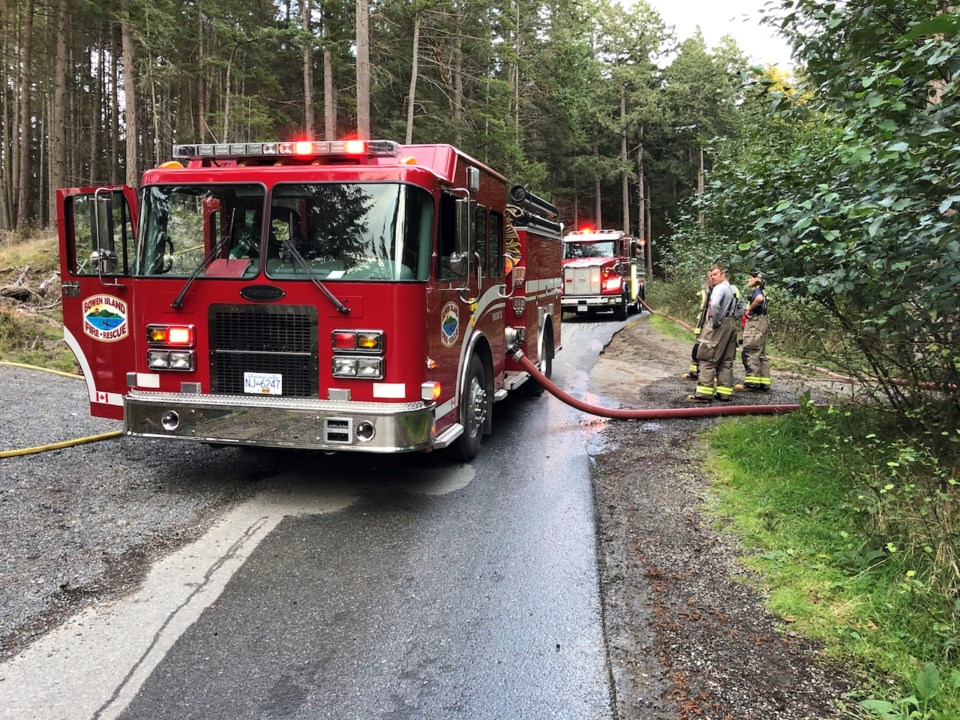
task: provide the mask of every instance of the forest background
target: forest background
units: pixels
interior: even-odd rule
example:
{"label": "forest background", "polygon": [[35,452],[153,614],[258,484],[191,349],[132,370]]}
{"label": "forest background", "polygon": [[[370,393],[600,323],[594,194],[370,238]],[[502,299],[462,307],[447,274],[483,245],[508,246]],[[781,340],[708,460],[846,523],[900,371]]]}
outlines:
{"label": "forest background", "polygon": [[151,3],[62,0],[4,0],[0,22],[3,50],[1,230],[50,225],[54,214],[52,192],[56,187],[125,182],[136,186],[141,170],[168,159],[177,142],[231,142],[367,136],[409,142],[451,142],[519,183],[546,194],[558,204],[568,225],[588,223],[642,232],[641,217],[663,236],[681,199],[690,195],[701,176],[701,150],[710,138],[735,134],[746,60],[731,38],[708,50],[700,35],[678,45],[655,11],[641,1],[628,8],[610,0],[533,2],[529,0],[440,1],[436,0],[286,0],[160,0]]}

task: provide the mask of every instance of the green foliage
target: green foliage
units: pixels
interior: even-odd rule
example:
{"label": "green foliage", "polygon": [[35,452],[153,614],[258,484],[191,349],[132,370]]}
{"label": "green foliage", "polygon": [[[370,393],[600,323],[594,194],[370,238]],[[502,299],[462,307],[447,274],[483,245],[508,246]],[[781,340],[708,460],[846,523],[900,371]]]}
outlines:
{"label": "green foliage", "polygon": [[699,243],[712,252],[725,248],[733,264],[763,267],[791,297],[812,302],[839,333],[823,343],[835,364],[866,380],[863,390],[905,422],[918,423],[932,431],[955,428],[960,420],[960,404],[953,389],[960,383],[957,328],[960,315],[960,216],[953,205],[960,204],[960,148],[954,140],[960,113],[954,78],[960,53],[960,34],[935,34],[937,28],[958,26],[956,15],[939,16],[941,2],[885,0],[853,5],[804,1],[783,3],[782,26],[792,37],[808,67],[804,94],[789,92],[768,77],[754,78],[755,94],[748,100],[751,135],[769,140],[764,144],[726,140],[716,144],[717,158],[707,191],[698,208],[709,219],[701,229],[688,217],[677,242],[683,249]]}
{"label": "green foliage", "polygon": [[948,718],[960,713],[960,575],[960,541],[956,532],[960,435],[948,440],[949,455],[935,454],[924,436],[905,440],[895,429],[885,428],[875,414],[808,407],[805,411],[779,418],[757,418],[723,423],[709,437],[717,452],[719,512],[756,552],[748,562],[761,573],[772,607],[794,629],[822,641],[829,656],[840,659],[862,686],[863,708],[882,717]]}

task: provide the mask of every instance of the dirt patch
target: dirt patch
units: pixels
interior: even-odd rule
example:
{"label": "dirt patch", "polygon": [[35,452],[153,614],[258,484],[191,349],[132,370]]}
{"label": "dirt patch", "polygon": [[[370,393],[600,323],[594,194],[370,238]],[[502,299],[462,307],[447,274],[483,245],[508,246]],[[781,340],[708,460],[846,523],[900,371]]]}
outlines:
{"label": "dirt patch", "polygon": [[[718,419],[685,419],[661,421],[610,421],[603,430],[603,448],[596,457],[594,484],[598,517],[599,560],[606,630],[620,719],[806,719],[843,717],[836,704],[849,688],[835,669],[829,669],[813,644],[794,635],[764,609],[759,579],[749,575],[737,560],[742,552],[734,539],[715,529],[702,509],[711,502],[708,479],[700,466],[705,451],[697,436]],[[591,375],[591,390],[631,408],[682,407],[693,383],[679,379],[689,365],[690,345],[659,334],[641,317],[615,335]],[[830,387],[775,368],[772,391],[766,394],[737,393],[735,404],[794,404],[806,390],[816,399],[824,399]]]}

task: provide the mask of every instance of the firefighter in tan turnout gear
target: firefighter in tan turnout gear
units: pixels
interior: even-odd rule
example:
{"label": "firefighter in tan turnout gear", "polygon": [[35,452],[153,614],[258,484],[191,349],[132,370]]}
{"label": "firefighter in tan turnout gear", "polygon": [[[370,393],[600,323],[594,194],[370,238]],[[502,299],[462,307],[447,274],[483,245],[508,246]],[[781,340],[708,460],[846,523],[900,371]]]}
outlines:
{"label": "firefighter in tan turnout gear", "polygon": [[715,398],[722,401],[732,401],[734,390],[733,366],[737,345],[738,322],[736,318],[737,300],[734,290],[728,282],[722,266],[718,264],[711,267],[707,277],[712,287],[706,321],[700,336],[697,356],[699,371],[695,394],[687,396],[688,401],[696,403],[709,403]]}
{"label": "firefighter in tan turnout gear", "polygon": [[757,273],[748,279],[747,285],[750,292],[748,303],[743,319],[743,344],[741,352],[745,373],[744,384],[736,386],[736,390],[769,391],[771,385],[770,368],[765,351],[769,330],[769,323],[767,313],[767,301],[763,292],[765,281],[763,273]]}

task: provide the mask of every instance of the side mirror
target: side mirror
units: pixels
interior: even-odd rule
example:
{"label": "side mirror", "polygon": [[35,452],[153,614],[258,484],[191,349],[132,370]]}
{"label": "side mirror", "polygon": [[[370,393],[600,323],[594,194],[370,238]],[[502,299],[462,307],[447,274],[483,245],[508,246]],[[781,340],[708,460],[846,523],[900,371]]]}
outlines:
{"label": "side mirror", "polygon": [[450,255],[450,268],[457,276],[462,277],[469,271],[469,253],[456,252]]}
{"label": "side mirror", "polygon": [[468,253],[472,252],[475,242],[474,234],[477,202],[467,198],[456,200],[456,237],[458,250],[462,253]]}
{"label": "side mirror", "polygon": [[478,191],[480,187],[480,176],[479,169],[475,167],[467,167],[467,187],[470,193],[474,193]]}
{"label": "side mirror", "polygon": [[93,250],[91,254],[91,259],[99,274],[109,274],[116,271],[117,263],[117,256],[115,251],[114,232],[113,201],[111,194],[97,194],[92,207],[94,216],[92,225],[93,231]]}

